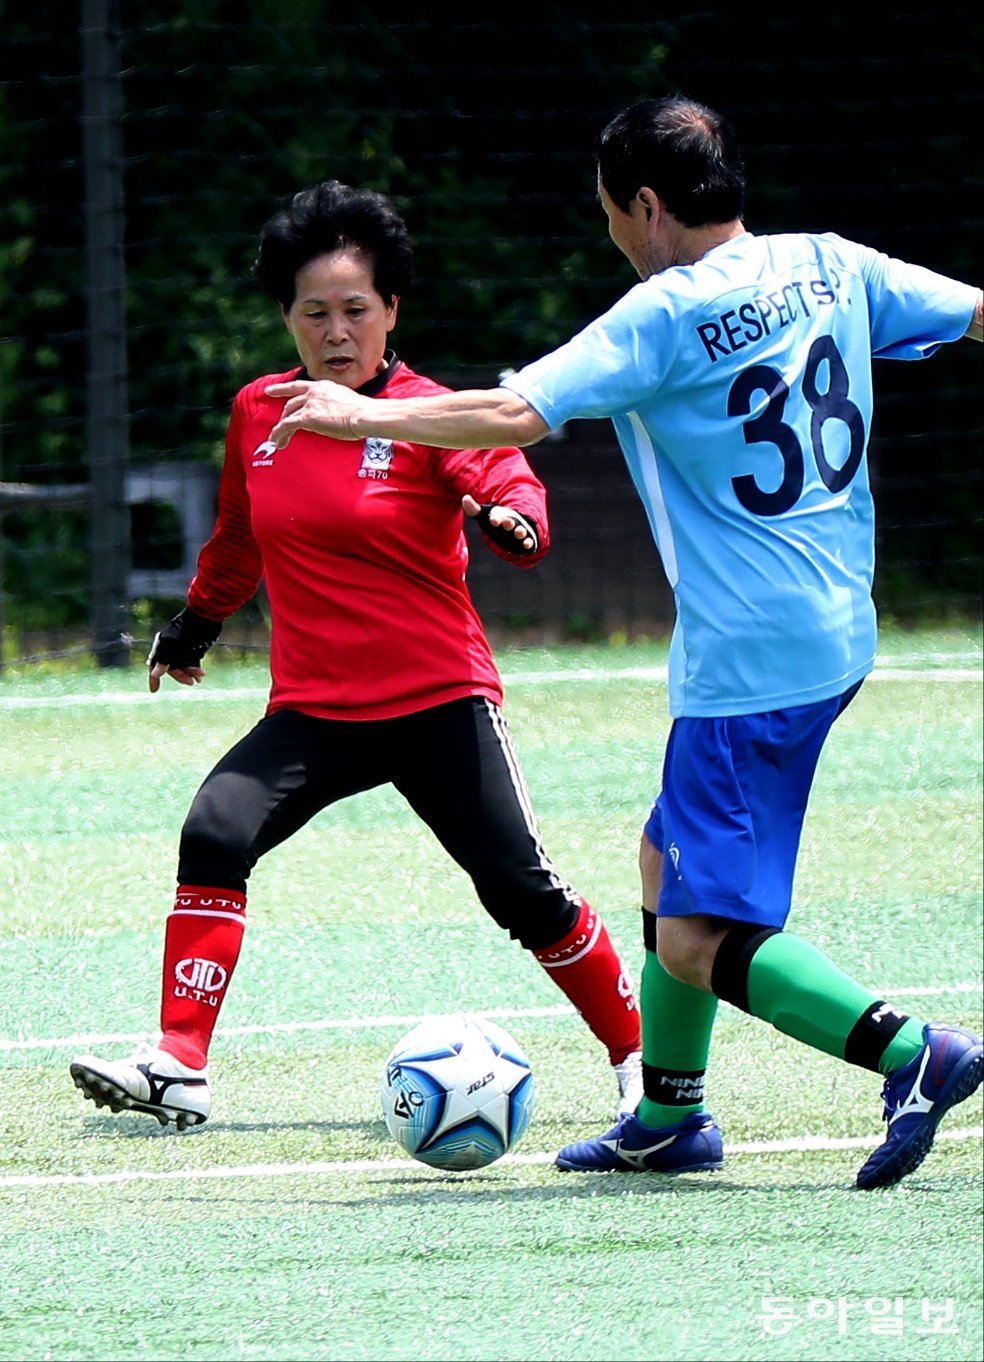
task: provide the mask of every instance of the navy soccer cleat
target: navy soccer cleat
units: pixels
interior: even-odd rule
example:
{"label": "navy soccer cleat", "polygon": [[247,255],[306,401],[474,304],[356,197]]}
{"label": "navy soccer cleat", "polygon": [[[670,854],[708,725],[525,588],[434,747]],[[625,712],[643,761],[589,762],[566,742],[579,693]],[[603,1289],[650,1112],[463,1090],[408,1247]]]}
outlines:
{"label": "navy soccer cleat", "polygon": [[882,1093],[885,1105],[883,1117],[888,1126],[887,1136],[862,1167],[857,1176],[857,1187],[867,1189],[892,1185],[919,1167],[931,1148],[939,1121],[951,1107],[967,1099],[976,1091],[984,1077],[984,1047],[973,1034],[958,1028],[928,1023],[923,1030],[924,1046],[913,1060],[886,1078]]}
{"label": "navy soccer cleat", "polygon": [[723,1166],[723,1145],[721,1132],[711,1116],[704,1111],[691,1114],[672,1126],[656,1128],[646,1125],[631,1113],[623,1115],[612,1129],[602,1136],[567,1146],[556,1155],[555,1166],[564,1171],[609,1171],[678,1173],[716,1170]]}

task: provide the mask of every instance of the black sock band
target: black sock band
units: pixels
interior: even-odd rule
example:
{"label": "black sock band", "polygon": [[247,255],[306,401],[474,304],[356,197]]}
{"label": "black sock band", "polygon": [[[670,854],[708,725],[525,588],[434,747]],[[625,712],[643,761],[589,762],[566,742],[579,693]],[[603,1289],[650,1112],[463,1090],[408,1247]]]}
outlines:
{"label": "black sock band", "polygon": [[643,907],[642,911],[643,923],[643,939],[645,951],[657,954],[657,916]]}
{"label": "black sock band", "polygon": [[719,945],[712,967],[711,990],[717,997],[746,1012],[750,1012],[748,993],[748,978],[750,963],[755,953],[767,939],[778,933],[780,929],[749,924],[738,924],[729,929]]}
{"label": "black sock band", "polygon": [[704,1088],[705,1070],[683,1071],[660,1068],[644,1063],[642,1067],[645,1098],[659,1104],[670,1107],[701,1104],[704,1099]]}
{"label": "black sock band", "polygon": [[880,1072],[880,1062],[888,1046],[909,1018],[884,1001],[877,1001],[866,1010],[854,1025],[845,1042],[844,1056],[845,1062],[876,1072]]}

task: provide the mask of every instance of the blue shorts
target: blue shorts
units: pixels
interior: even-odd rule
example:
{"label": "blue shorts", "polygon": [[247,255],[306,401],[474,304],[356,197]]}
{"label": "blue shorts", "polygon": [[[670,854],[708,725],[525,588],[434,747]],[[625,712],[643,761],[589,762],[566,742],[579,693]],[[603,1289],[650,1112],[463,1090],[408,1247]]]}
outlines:
{"label": "blue shorts", "polygon": [[664,759],[663,786],[645,826],[645,834],[665,858],[657,913],[667,916],[706,914],[781,929],[790,911],[795,866],[807,803],[820,753],[830,728],[860,688],[860,682],[838,697],[804,706],[742,716],[676,719],[671,728]]}

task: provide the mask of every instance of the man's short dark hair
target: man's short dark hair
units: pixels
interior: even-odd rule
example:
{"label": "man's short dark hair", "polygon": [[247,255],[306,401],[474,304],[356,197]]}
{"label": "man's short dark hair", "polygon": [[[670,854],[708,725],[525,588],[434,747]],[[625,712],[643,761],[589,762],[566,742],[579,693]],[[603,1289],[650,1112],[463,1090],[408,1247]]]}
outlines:
{"label": "man's short dark hair", "polygon": [[388,305],[407,291],[412,281],[412,242],[404,222],[389,199],[376,191],[354,188],[333,179],[296,193],[269,219],[262,230],[254,271],[264,291],[285,309],[290,309],[296,294],[296,273],[314,257],[350,247],[358,248],[371,262],[375,288]]}
{"label": "man's short dark hair", "polygon": [[722,115],[697,102],[679,95],[658,99],[647,100],[622,110],[605,127],[598,142],[597,159],[600,181],[611,201],[626,213],[641,187],[649,187],[684,226],[693,227],[734,221],[742,215],[745,182],[743,160],[733,129]]}

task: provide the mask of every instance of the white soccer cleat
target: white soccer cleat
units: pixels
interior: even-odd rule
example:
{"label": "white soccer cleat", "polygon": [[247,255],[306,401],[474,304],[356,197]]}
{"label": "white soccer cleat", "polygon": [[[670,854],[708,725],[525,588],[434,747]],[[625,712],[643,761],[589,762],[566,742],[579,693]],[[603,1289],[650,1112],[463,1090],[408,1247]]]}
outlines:
{"label": "white soccer cleat", "polygon": [[181,1063],[171,1055],[145,1044],[128,1060],[118,1061],[105,1060],[92,1055],[78,1056],[69,1067],[76,1087],[99,1107],[108,1106],[112,1112],[133,1111],[154,1115],[163,1127],[172,1121],[180,1131],[203,1124],[208,1118],[211,1107],[211,1094],[206,1069],[194,1069]]}
{"label": "white soccer cleat", "polygon": [[620,1063],[613,1066],[619,1084],[619,1101],[616,1113],[616,1120],[625,1115],[634,1113],[644,1095],[641,1051],[633,1051]]}

